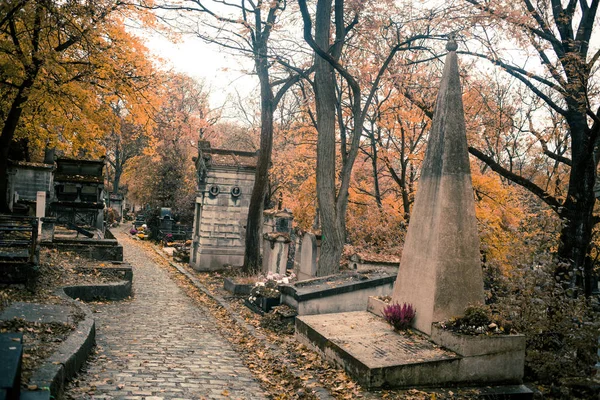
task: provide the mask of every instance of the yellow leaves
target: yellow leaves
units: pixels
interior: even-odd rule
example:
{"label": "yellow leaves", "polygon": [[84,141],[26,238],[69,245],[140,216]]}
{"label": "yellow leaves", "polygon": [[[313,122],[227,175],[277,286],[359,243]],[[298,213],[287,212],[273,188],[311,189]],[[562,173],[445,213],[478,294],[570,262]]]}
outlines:
{"label": "yellow leaves", "polygon": [[[103,153],[98,141],[105,133],[118,125],[109,105],[120,102],[127,105],[130,115],[139,115],[140,103],[147,103],[152,97],[147,93],[152,84],[153,64],[146,59],[146,50],[139,40],[125,30],[123,15],[139,16],[149,23],[153,17],[151,13],[121,4],[118,12],[108,12],[104,18],[96,19],[90,16],[100,15],[114,5],[104,1],[84,2],[63,2],[54,9],[52,18],[41,18],[39,46],[35,58],[42,61],[42,66],[37,74],[35,83],[27,92],[28,100],[25,104],[15,137],[28,137],[33,151],[42,151],[46,144],[53,145],[67,154],[83,153],[91,157],[97,157]],[[33,18],[39,3],[33,2],[24,2],[23,11],[13,14],[13,22],[20,40],[20,50],[13,46],[0,56],[0,67],[3,71],[3,78],[17,86],[24,80],[26,71],[34,57],[30,31],[34,29]],[[81,32],[85,32],[85,37],[69,45],[65,45],[67,37],[79,37]],[[11,89],[7,86],[1,94],[4,99],[13,99]],[[36,11],[44,13],[49,9],[43,8]],[[13,57],[9,54],[23,53],[18,57]],[[0,34],[0,43],[4,43],[5,38]],[[1,68],[9,63],[11,68]]]}
{"label": "yellow leaves", "polygon": [[492,173],[481,174],[477,168],[472,168],[473,183],[476,201],[476,213],[479,224],[482,249],[488,259],[492,259],[504,266],[505,271],[511,268],[510,261],[517,247],[517,242],[522,239],[517,232],[520,225],[526,216],[524,210],[525,205],[518,201],[521,197],[517,188],[503,184],[498,176]]}

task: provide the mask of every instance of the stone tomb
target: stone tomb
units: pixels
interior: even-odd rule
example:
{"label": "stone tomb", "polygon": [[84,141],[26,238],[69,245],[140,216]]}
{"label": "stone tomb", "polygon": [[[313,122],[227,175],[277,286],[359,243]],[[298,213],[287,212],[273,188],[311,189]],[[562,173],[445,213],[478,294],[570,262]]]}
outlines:
{"label": "stone tomb", "polygon": [[54,192],[50,204],[50,215],[57,218],[57,224],[66,224],[71,223],[76,225],[100,230],[104,230],[104,177],[105,157],[97,160],[61,157],[56,159],[56,171],[54,177]]}
{"label": "stone tomb", "polygon": [[282,303],[296,309],[299,315],[307,315],[333,313],[352,311],[365,310],[370,296],[389,296],[392,292],[394,282],[397,274],[389,274],[382,270],[375,270],[362,272],[346,271],[338,274],[299,281],[289,285],[280,286]]}
{"label": "stone tomb", "polygon": [[190,260],[190,266],[199,271],[212,271],[221,269],[226,265],[239,266],[243,264],[245,245],[245,235],[249,204],[254,182],[257,158],[256,152],[249,152],[233,150],[211,148],[210,143],[202,140],[199,144],[199,154],[195,161],[198,175],[198,191],[196,197],[195,211]]}
{"label": "stone tomb", "polygon": [[[525,339],[523,335],[472,336],[456,334],[436,328],[436,323],[455,316],[460,316],[469,304],[482,303],[484,295],[476,224],[458,66],[455,41],[447,44],[448,53],[438,96],[426,155],[392,299],[394,303],[412,303],[416,309],[415,327],[422,333],[409,334],[397,333],[381,318],[374,317],[383,310],[383,303],[371,297],[369,311],[296,317],[296,334],[299,340],[321,352],[326,358],[342,367],[368,388],[391,387],[438,386],[464,384],[489,385],[499,383],[521,383],[524,369]],[[531,391],[521,390],[522,395]]]}

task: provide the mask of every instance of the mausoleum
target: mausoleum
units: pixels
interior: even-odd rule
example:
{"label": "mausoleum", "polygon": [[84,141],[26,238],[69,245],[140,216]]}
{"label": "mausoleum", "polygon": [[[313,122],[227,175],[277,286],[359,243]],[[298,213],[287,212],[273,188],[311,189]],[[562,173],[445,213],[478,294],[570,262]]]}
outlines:
{"label": "mausoleum", "polygon": [[198,180],[198,188],[196,199],[190,265],[197,271],[211,271],[221,269],[225,265],[231,265],[238,266],[243,264],[245,245],[246,224],[251,194],[254,184],[257,156],[256,152],[211,148],[210,143],[206,141],[201,141],[198,146],[199,155],[195,160]]}

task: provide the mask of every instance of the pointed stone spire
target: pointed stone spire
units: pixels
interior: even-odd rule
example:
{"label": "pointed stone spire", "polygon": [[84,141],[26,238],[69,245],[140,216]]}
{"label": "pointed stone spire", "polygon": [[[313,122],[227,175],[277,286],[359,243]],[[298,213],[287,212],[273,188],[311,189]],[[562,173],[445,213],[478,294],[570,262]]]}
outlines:
{"label": "pointed stone spire", "polygon": [[446,46],[448,51],[435,108],[431,131],[417,191],[397,279],[391,302],[412,303],[416,310],[415,327],[425,333],[431,334],[431,324],[456,316],[460,316],[469,304],[483,303],[484,298],[478,234],[466,136],[462,96],[456,51],[458,46],[451,37]]}

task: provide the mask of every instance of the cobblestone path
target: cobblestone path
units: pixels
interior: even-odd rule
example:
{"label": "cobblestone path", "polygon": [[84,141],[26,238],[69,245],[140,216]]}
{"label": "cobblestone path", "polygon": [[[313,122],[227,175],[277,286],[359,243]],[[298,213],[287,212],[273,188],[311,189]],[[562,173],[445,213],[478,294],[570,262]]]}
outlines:
{"label": "cobblestone path", "polygon": [[80,378],[79,387],[95,386],[94,395],[84,394],[76,387],[69,388],[66,394],[74,398],[101,399],[144,399],[148,400],[171,399],[264,399],[266,396],[250,372],[242,363],[238,355],[216,329],[216,322],[206,311],[195,306],[192,302],[169,277],[168,273],[159,267],[146,250],[122,233],[114,232],[124,248],[124,259],[134,267],[134,295],[132,300],[101,305],[94,305],[99,353],[88,365],[87,371]]}

